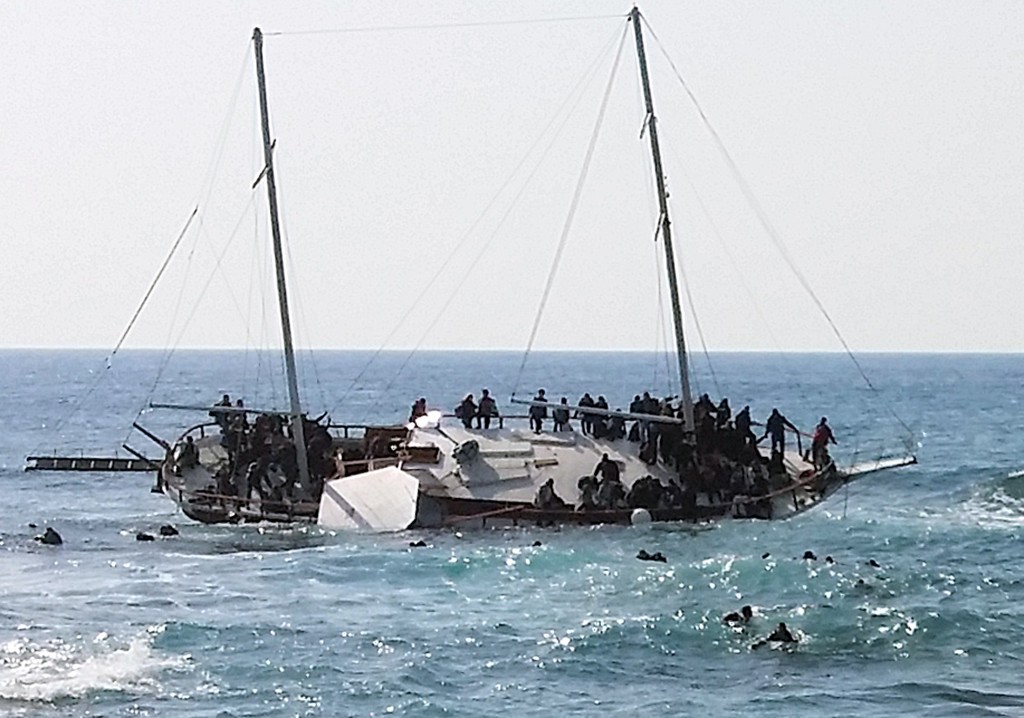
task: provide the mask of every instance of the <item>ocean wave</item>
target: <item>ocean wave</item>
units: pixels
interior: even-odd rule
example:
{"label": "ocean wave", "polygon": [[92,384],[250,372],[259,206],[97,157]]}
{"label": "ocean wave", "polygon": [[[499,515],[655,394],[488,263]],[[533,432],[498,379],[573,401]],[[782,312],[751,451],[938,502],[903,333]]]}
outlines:
{"label": "ocean wave", "polygon": [[152,645],[154,636],[160,629],[154,628],[123,643],[115,642],[105,634],[99,634],[92,642],[78,645],[58,639],[40,645],[27,638],[17,638],[0,645],[0,701],[52,702],[106,691],[133,693],[156,692],[159,688],[156,678],[163,670],[183,666],[184,658],[161,655]]}

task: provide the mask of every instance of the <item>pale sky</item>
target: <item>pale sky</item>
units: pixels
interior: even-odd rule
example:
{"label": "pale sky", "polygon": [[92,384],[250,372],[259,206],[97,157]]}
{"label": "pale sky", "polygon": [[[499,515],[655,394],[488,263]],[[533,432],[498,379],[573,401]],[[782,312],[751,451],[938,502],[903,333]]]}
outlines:
{"label": "pale sky", "polygon": [[[623,17],[568,22],[272,36],[266,38],[266,67],[298,343],[336,348],[524,348],[567,213],[630,4],[619,2],[281,2],[69,3],[14,0],[0,4],[0,134],[3,260],[0,264],[0,346],[111,347],[116,342],[196,203],[201,211],[133,330],[127,347],[244,347],[278,342],[263,185],[250,189],[261,168],[251,36],[255,24],[267,33],[604,15]],[[1017,2],[688,2],[650,0],[641,6],[787,247],[855,351],[1024,351],[1024,325],[1014,314],[1024,298],[1024,142],[1024,4]],[[677,246],[710,350],[837,350],[841,347],[779,256],[651,36],[646,37]],[[652,243],[656,209],[632,34],[629,30],[588,177],[537,339],[537,348],[656,349],[663,345],[658,316],[660,246]],[[453,257],[423,302],[412,302],[449,255]],[[563,104],[583,77],[578,102]]]}

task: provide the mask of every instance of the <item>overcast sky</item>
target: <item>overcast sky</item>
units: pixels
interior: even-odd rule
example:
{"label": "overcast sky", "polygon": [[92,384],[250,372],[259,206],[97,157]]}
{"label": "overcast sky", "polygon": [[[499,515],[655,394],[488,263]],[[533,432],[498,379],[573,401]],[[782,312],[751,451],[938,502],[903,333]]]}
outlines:
{"label": "overcast sky", "polygon": [[[689,2],[650,0],[640,7],[700,102],[770,221],[854,349],[893,351],[1024,351],[1024,325],[1015,314],[1024,297],[1024,144],[1020,139],[1024,101],[1024,4],[1017,2]],[[278,342],[263,184],[251,189],[261,167],[251,37],[255,24],[266,33],[627,14],[622,2],[277,2],[73,3],[32,1],[0,3],[2,260],[0,264],[0,346],[114,346],[193,208],[201,209],[133,331],[127,345],[240,347]],[[268,36],[266,66],[298,340],[303,345],[339,348],[524,348],[580,172],[625,21],[615,17],[568,22]],[[647,38],[677,245],[705,337],[711,350],[839,350],[840,345],[784,263],[653,39]],[[592,163],[537,339],[537,347],[653,349],[663,345],[659,302],[661,245],[653,243],[656,208],[632,34],[626,40]],[[415,298],[443,265],[439,278],[418,304]]]}

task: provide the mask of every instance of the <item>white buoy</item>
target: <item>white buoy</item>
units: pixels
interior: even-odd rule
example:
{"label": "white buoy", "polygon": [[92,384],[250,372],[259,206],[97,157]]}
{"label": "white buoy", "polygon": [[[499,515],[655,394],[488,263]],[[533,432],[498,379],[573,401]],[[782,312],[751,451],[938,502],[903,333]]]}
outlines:
{"label": "white buoy", "polygon": [[649,524],[652,520],[650,513],[646,509],[638,508],[633,510],[631,514],[630,521],[631,525],[642,525]]}

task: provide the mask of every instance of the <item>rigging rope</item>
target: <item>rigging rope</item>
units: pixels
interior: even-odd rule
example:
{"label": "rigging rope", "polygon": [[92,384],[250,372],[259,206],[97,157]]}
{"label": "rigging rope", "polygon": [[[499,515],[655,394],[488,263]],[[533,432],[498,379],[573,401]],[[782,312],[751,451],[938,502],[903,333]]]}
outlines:
{"label": "rigging rope", "polygon": [[702,348],[715,388],[716,396],[722,396],[723,393],[719,384],[716,373],[709,354],[705,338],[695,305],[686,273],[686,265],[684,261],[679,261],[680,270],[683,276],[683,285],[687,299]]}
{"label": "rigging rope", "polygon": [[[294,288],[294,294],[300,326],[296,328],[309,332],[309,324],[306,313],[301,289],[302,285],[297,276],[297,265],[292,256],[286,213],[281,211],[281,221],[284,247],[293,280],[291,284]],[[320,378],[319,368],[311,344],[307,344],[304,350],[300,349],[299,356],[306,355],[312,368],[313,378],[318,393],[322,408],[327,408],[326,394]],[[306,362],[302,362],[299,367],[302,374],[303,392],[307,394],[308,382],[306,375]],[[277,178],[277,187],[279,195],[282,199],[282,206],[286,208],[287,204],[284,200],[284,186]]]}
{"label": "rigging rope", "polygon": [[453,23],[447,23],[383,26],[368,26],[345,28],[287,31],[264,32],[264,37],[360,33],[465,28],[554,23],[584,21],[606,19],[620,19],[624,17],[621,13],[614,15],[596,15],[526,19],[499,21],[472,21]]}
{"label": "rigging rope", "polygon": [[189,216],[184,226],[174,242],[171,249],[145,293],[143,298],[107,359],[108,363],[122,346],[151,295],[170,262],[196,216],[200,208],[196,206]]}
{"label": "rigging rope", "polygon": [[[672,387],[680,385],[680,380],[678,374],[678,363],[674,367],[670,357],[671,351],[663,297],[664,293],[662,271],[662,254],[656,244],[662,228],[662,223],[659,218],[654,234],[652,244],[655,255],[655,260],[657,292],[657,326],[660,331],[660,343],[656,342],[659,348],[664,345],[663,357],[665,362],[666,382],[665,388],[667,394],[671,394]],[[654,364],[657,368],[657,356]],[[657,383],[655,378],[655,387]]]}
{"label": "rigging rope", "polygon": [[566,219],[564,223],[559,241],[525,351],[519,367],[516,379],[513,385],[513,396],[521,381],[527,360],[534,344],[544,310],[546,306],[579,203],[585,181],[588,173],[619,65],[628,29],[625,25],[620,39],[611,71],[600,106],[598,114]]}
{"label": "rigging rope", "polygon": [[[702,122],[712,138],[741,191],[753,210],[764,230],[771,240],[789,268],[824,318],[869,389],[880,397],[880,392],[870,379],[825,307],[796,263],[782,239],[770,221],[738,166],[692,91],[664,46],[644,17],[644,23],[696,110]],[[912,451],[914,431],[892,408],[889,404],[885,403],[886,408],[909,435],[904,442],[908,450]]]}
{"label": "rigging rope", "polygon": [[[252,42],[251,38],[246,45],[246,50],[241,63],[225,116],[219,129],[214,150],[198,192],[199,199],[196,206],[205,207],[212,192],[219,170],[232,120],[234,116],[249,60],[249,54]],[[197,231],[187,258],[185,274],[182,280],[171,321],[168,324],[167,336],[157,373],[146,397],[136,416],[136,422],[142,414],[153,396],[165,370],[176,350],[176,345],[172,345],[171,341],[182,304],[189,272],[201,232]],[[199,214],[199,227],[203,228],[203,214]],[[129,427],[125,442],[130,438],[133,429]]]}
{"label": "rigging rope", "polygon": [[[456,243],[445,259],[415,298],[394,328],[363,366],[337,401],[339,405],[345,401],[414,311],[428,294],[466,242],[473,236],[475,230],[498,201],[503,193],[559,118],[563,110],[572,103],[571,107],[545,148],[540,159],[529,172],[527,178],[514,197],[511,204],[499,221],[497,227],[485,244],[485,248],[489,245],[534,176],[581,99],[583,90],[593,77],[600,62],[614,42],[618,32],[610,36],[542,130],[487,204]],[[419,339],[413,353],[419,348],[426,336],[442,315],[440,311],[428,329]],[[395,376],[400,374],[411,358],[411,354],[401,366]],[[444,306],[447,307],[451,300],[450,296]]]}
{"label": "rigging rope", "polygon": [[175,253],[200,209],[197,205],[189,216],[186,222],[145,294],[114,347],[104,359],[104,369],[98,373],[86,392],[77,398],[69,411],[57,421],[53,430],[56,434],[78,412],[83,404],[95,391],[106,376],[106,372],[112,368],[112,360],[123,344]]}
{"label": "rigging rope", "polygon": [[[189,325],[199,308],[201,301],[211,285],[218,272],[225,277],[222,261],[238,233],[240,228],[249,210],[248,205],[243,211],[219,255],[215,254],[215,267],[208,277],[180,331],[174,343],[164,356],[149,393],[149,398],[146,403],[151,399],[162,376],[175,352]],[[238,305],[237,300],[229,289],[229,293],[244,322],[245,317]],[[141,416],[145,408],[143,405],[137,416]],[[246,328],[247,337],[251,336],[247,323]],[[200,230],[204,229],[200,218]],[[250,191],[255,192],[255,187]]]}
{"label": "rigging rope", "polygon": [[569,113],[565,116],[548,143],[541,156],[535,164],[524,182],[499,220],[495,228],[451,292],[433,319],[422,333],[413,349],[407,354],[402,363],[384,388],[383,393],[387,394],[397,379],[404,371],[413,357],[418,351],[437,323],[444,315],[454,299],[459,295],[459,289],[487,251],[494,240],[498,235],[505,222],[516,208],[526,189],[546,159],[549,152],[561,134],[582,96],[582,91],[577,97]]}

